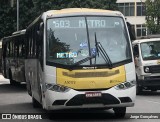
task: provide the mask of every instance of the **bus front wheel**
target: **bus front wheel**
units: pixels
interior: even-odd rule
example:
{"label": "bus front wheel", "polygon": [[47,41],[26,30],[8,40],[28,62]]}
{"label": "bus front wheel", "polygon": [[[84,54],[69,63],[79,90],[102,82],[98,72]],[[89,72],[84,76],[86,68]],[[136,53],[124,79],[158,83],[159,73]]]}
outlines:
{"label": "bus front wheel", "polygon": [[40,104],[32,95],[32,100],[33,108],[40,108]]}
{"label": "bus front wheel", "polygon": [[126,107],[116,107],[118,108],[113,108],[116,118],[124,118],[126,113]]}

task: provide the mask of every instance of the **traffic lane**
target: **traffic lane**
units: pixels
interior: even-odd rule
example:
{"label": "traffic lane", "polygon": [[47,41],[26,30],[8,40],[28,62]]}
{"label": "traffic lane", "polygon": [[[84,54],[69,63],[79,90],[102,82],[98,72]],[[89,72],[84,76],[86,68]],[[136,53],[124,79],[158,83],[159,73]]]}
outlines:
{"label": "traffic lane", "polygon": [[129,113],[160,113],[160,91],[154,92],[147,90],[149,91],[145,90],[147,91],[142,91],[144,92],[140,95],[137,95],[136,98],[135,106],[131,108],[128,108],[127,111]]}
{"label": "traffic lane", "polygon": [[13,86],[9,84],[0,84],[0,113],[7,113],[11,112],[16,113],[26,113],[35,112],[40,113],[41,111],[41,109],[33,109],[31,102],[32,101],[30,96],[27,93],[26,88],[26,84],[22,84],[14,86]]}

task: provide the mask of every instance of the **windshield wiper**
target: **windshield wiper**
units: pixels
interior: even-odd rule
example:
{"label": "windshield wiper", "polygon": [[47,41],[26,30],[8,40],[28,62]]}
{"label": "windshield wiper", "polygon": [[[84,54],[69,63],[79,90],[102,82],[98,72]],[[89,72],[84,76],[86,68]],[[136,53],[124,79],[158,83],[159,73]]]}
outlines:
{"label": "windshield wiper", "polygon": [[[98,57],[99,55],[99,51],[105,61],[109,66],[111,69],[113,66],[113,65],[107,53],[103,47],[100,42],[97,41],[96,32],[95,33],[95,45],[97,52]],[[96,57],[95,59],[95,65],[96,63]]]}
{"label": "windshield wiper", "polygon": [[96,54],[91,56],[89,56],[75,63],[68,68],[70,69],[71,71],[74,67],[84,63],[94,58],[95,58],[95,65],[96,63],[96,56],[100,57],[99,56],[99,52],[100,53],[105,61],[109,66],[111,69],[113,66],[113,65],[107,53],[103,47],[100,42],[97,41],[96,32],[95,34],[95,40]]}

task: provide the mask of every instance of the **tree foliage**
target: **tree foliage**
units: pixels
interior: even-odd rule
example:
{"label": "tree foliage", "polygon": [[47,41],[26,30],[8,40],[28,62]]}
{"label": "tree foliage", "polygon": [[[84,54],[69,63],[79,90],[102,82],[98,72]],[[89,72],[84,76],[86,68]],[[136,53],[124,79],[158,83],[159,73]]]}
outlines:
{"label": "tree foliage", "polygon": [[153,0],[155,1],[151,0],[146,0],[145,5],[146,3],[146,14],[147,26],[149,30],[150,33],[152,34],[156,34],[160,33],[160,6],[159,8],[160,4],[160,0]]}
{"label": "tree foliage", "polygon": [[[105,9],[116,10],[117,8],[116,4],[116,0],[19,0],[20,5],[19,6],[19,11],[20,9],[19,16],[19,28],[20,30],[25,28],[38,16],[43,12],[52,9],[57,10],[65,8],[92,8]],[[14,7],[11,7],[9,3],[10,3],[10,0],[0,0],[2,1],[0,5],[0,38],[10,35],[15,31],[16,31],[16,19],[17,13],[16,4],[16,0],[15,1]]]}

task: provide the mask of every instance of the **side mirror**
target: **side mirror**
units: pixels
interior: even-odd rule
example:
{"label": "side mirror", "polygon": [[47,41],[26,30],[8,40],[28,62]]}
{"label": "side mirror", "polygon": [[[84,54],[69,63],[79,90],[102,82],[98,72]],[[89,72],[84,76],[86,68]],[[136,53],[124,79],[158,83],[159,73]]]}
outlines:
{"label": "side mirror", "polygon": [[139,52],[138,45],[135,45],[133,51],[133,53],[135,57],[139,57]]}
{"label": "side mirror", "polygon": [[134,25],[133,27],[129,22],[126,22],[127,24],[128,29],[131,41],[136,40],[135,31]]}
{"label": "side mirror", "polygon": [[40,38],[44,36],[43,35],[44,23],[42,21],[39,26],[39,30],[37,31],[37,35],[38,34]]}

